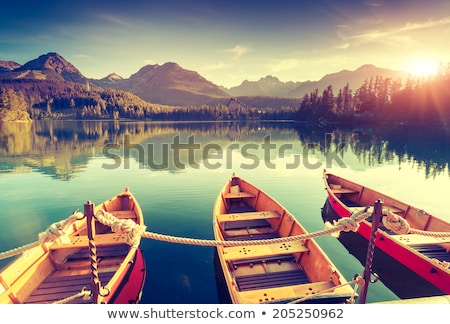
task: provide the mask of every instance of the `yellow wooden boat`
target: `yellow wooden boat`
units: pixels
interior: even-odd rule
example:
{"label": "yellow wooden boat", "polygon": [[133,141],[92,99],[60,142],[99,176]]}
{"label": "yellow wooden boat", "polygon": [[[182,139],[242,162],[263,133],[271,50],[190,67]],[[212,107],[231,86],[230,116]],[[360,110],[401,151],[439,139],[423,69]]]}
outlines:
{"label": "yellow wooden boat", "polygon": [[145,262],[139,246],[139,240],[131,245],[127,234],[119,234],[111,232],[111,227],[97,221],[95,216],[90,223],[86,214],[86,206],[91,206],[91,214],[96,215],[109,213],[121,220],[132,220],[135,224],[144,225],[143,214],[139,205],[135,198],[128,189],[95,207],[91,204],[85,204],[85,215],[75,220],[65,229],[67,236],[66,241],[60,242],[56,240],[40,244],[24,252],[0,271],[0,304],[45,303],[116,303],[120,304],[139,303],[141,296],[146,274],[145,269]]}
{"label": "yellow wooden boat", "polygon": [[[309,234],[291,213],[270,196],[250,183],[233,174],[218,195],[215,204],[213,214],[213,223],[215,239],[219,241],[241,241],[243,245],[218,246],[217,250],[221,266],[232,302],[236,304],[280,303],[296,302],[315,303],[344,303],[353,296],[354,290],[324,252],[312,238],[294,240],[280,243],[275,242],[280,238]],[[257,240],[264,240],[261,244],[255,245],[247,243]]]}

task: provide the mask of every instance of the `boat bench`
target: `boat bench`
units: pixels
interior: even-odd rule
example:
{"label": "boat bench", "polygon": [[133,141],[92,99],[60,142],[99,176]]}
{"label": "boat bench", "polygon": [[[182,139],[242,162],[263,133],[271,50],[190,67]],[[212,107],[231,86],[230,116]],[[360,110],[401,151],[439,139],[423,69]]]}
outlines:
{"label": "boat bench", "polygon": [[250,198],[254,198],[256,197],[254,194],[246,192],[238,192],[234,193],[226,193],[223,195],[225,199],[233,199]]}
{"label": "boat bench", "polygon": [[224,259],[228,261],[235,260],[250,259],[255,258],[259,258],[277,255],[298,253],[307,252],[310,250],[302,242],[298,241],[291,241],[293,242],[281,243],[269,243],[262,245],[242,246],[224,247],[223,250]]}
{"label": "boat bench", "polygon": [[239,290],[242,291],[271,288],[305,284],[310,283],[305,273],[301,270],[287,270],[289,271],[273,272],[242,276],[238,276],[235,278]]}
{"label": "boat bench", "polygon": [[281,301],[279,302],[293,301],[305,296],[316,295],[310,302],[314,303],[316,299],[323,303],[343,303],[351,296],[347,294],[342,294],[336,295],[335,293],[325,294],[317,294],[324,290],[333,288],[334,286],[331,281],[321,281],[323,282],[303,283],[291,286],[289,290],[284,287],[262,288],[259,289],[243,291],[240,293],[241,297],[249,303],[267,303]]}
{"label": "boat bench", "polygon": [[266,263],[275,262],[280,264],[281,263],[285,261],[291,262],[295,263],[296,261],[295,256],[292,254],[287,254],[285,255],[279,255],[269,256],[258,258],[250,259],[238,260],[230,261],[230,265],[235,269],[236,269],[240,266],[248,266],[252,267],[256,264],[261,263]]}
{"label": "boat bench", "polygon": [[437,237],[427,236],[416,234],[403,234],[401,235],[392,235],[392,238],[397,241],[406,245],[411,246],[418,245],[435,244],[450,243],[450,237]]}
{"label": "boat bench", "polygon": [[331,191],[335,194],[357,194],[360,192],[358,191],[346,188],[340,188],[338,189],[331,189]]}
{"label": "boat bench", "polygon": [[[124,256],[128,253],[130,246],[126,244],[120,244],[122,245],[112,246],[103,246],[97,247],[97,258],[110,257]],[[68,258],[68,261],[79,260],[84,260],[89,259],[89,248],[86,247],[79,250]]]}
{"label": "boat bench", "polygon": [[217,221],[221,223],[226,222],[235,222],[247,220],[271,219],[277,219],[281,217],[279,213],[275,211],[257,211],[255,212],[249,212],[235,213],[221,214],[217,215]]}
{"label": "boat bench", "polygon": [[122,210],[118,211],[110,211],[108,212],[116,217],[116,218],[121,219],[137,219],[137,217],[136,213],[132,210]]}
{"label": "boat bench", "polygon": [[[118,244],[127,244],[127,235],[123,234],[111,233],[106,234],[99,234],[95,235],[95,243],[97,247],[102,246],[112,245],[116,246]],[[82,235],[70,237],[70,243],[57,244],[53,243],[48,249],[52,250],[71,248],[80,248],[89,246],[89,240],[88,236]]]}

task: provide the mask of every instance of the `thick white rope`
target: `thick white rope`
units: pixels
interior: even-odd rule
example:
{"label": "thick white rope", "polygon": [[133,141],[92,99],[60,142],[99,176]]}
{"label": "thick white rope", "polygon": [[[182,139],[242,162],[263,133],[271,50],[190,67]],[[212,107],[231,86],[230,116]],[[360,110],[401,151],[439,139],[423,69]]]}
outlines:
{"label": "thick white rope", "polygon": [[[367,207],[347,217],[342,218],[332,224],[329,222],[325,222],[325,230],[301,235],[271,239],[257,240],[233,241],[221,241],[178,237],[150,232],[146,232],[146,226],[137,224],[133,221],[129,219],[122,220],[109,213],[102,210],[96,216],[97,220],[103,224],[110,226],[113,232],[127,234],[128,244],[135,246],[139,244],[141,237],[162,241],[174,243],[204,246],[227,246],[260,245],[270,243],[282,243],[299,240],[303,240],[321,236],[332,235],[337,237],[341,231],[351,231],[356,232],[361,221],[372,215],[372,207]],[[53,224],[45,231],[39,234],[39,240],[35,242],[4,252],[0,253],[0,260],[22,253],[27,250],[47,242],[54,241],[64,243],[69,239],[67,235],[66,230],[73,222],[82,218],[83,214],[75,211],[67,219]],[[387,219],[383,223],[388,229],[397,230],[403,232],[407,228],[409,233],[413,233],[437,237],[445,237],[450,236],[450,232],[429,232],[410,229],[406,220],[388,211],[382,210]]]}
{"label": "thick white rope", "polygon": [[[336,289],[355,283],[355,285],[352,294],[348,300],[347,301],[348,304],[354,304],[355,302],[355,298],[359,286],[363,286],[365,284],[365,280],[360,276],[358,276],[354,279],[346,283],[329,288],[323,290],[313,294],[305,296],[289,302],[286,304],[298,304],[310,299],[315,298],[315,297],[325,293],[332,292]],[[281,302],[286,300],[277,300],[274,302]]]}
{"label": "thick white rope", "polygon": [[284,243],[299,240],[303,240],[321,236],[329,235],[336,232],[345,231],[357,231],[359,222],[372,214],[365,209],[364,209],[348,218],[341,219],[332,225],[328,224],[326,230],[317,232],[308,233],[301,235],[287,237],[259,240],[222,241],[203,239],[198,239],[173,236],[149,232],[145,232],[145,226],[140,225],[133,222],[127,222],[126,226],[121,225],[127,221],[118,219],[113,215],[107,212],[103,211],[96,215],[97,220],[106,225],[112,226],[112,224],[124,231],[123,233],[132,232],[132,237],[141,235],[142,237],[160,241],[190,245],[207,246],[231,246],[254,245],[261,245],[269,243]]}
{"label": "thick white rope", "polygon": [[8,258],[22,253],[30,249],[43,244],[49,242],[53,241],[62,243],[70,241],[66,231],[71,224],[77,220],[81,219],[84,217],[82,213],[78,212],[75,210],[67,219],[51,224],[47,230],[38,234],[38,241],[24,245],[20,247],[16,248],[0,253],[0,260]]}
{"label": "thick white rope", "polygon": [[395,214],[388,209],[390,208],[385,208],[388,210],[383,210],[383,215],[382,222],[385,227],[397,234],[418,234],[423,236],[436,237],[450,237],[450,232],[439,232],[425,231],[411,228],[407,220],[402,217]]}
{"label": "thick white rope", "polygon": [[66,304],[78,298],[83,298],[83,300],[89,300],[91,297],[91,291],[89,290],[85,290],[85,288],[84,286],[80,293],[78,293],[63,299],[54,302],[51,304]]}

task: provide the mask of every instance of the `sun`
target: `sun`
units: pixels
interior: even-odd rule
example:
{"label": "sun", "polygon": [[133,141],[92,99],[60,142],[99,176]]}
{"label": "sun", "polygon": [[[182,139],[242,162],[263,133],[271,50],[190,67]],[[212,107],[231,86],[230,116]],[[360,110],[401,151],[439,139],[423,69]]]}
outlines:
{"label": "sun", "polygon": [[411,61],[410,61],[407,67],[407,71],[413,75],[419,77],[428,77],[432,76],[436,74],[438,70],[438,62],[435,61],[431,59],[416,59]]}

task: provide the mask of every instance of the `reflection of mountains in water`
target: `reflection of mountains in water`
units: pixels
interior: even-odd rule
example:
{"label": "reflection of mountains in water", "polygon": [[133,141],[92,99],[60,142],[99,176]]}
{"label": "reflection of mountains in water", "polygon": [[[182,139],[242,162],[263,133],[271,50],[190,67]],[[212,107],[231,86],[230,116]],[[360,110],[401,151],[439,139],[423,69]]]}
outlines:
{"label": "reflection of mountains in water", "polygon": [[391,127],[372,129],[341,128],[336,126],[322,127],[284,122],[277,123],[251,122],[140,122],[88,121],[36,121],[32,123],[0,123],[0,172],[29,172],[30,168],[62,180],[69,180],[84,168],[93,156],[101,156],[104,145],[110,143],[122,143],[126,134],[135,143],[151,142],[156,144],[171,143],[174,135],[187,134],[196,135],[196,142],[226,144],[236,141],[251,143],[260,143],[262,137],[270,134],[273,140],[298,141],[302,145],[315,145],[324,155],[329,147],[345,143],[344,149],[339,153],[344,155],[349,151],[356,155],[365,165],[373,165],[387,162],[392,163],[396,159],[398,164],[414,162],[419,169],[423,169],[427,176],[433,176],[448,169],[450,158],[450,146],[449,135],[445,128],[434,125],[426,129],[407,127]]}

